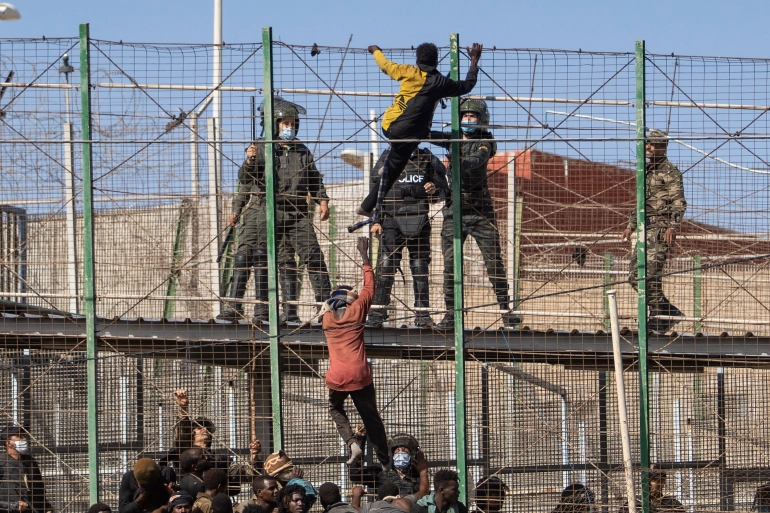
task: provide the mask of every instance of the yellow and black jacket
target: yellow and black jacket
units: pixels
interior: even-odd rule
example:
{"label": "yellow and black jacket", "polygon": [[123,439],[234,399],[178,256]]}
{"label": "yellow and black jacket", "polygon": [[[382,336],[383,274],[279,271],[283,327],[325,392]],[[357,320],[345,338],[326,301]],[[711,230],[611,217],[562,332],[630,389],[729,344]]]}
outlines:
{"label": "yellow and black jacket", "polygon": [[377,50],[373,55],[380,69],[391,78],[401,82],[400,89],[393,104],[385,112],[383,116],[382,127],[385,132],[390,132],[389,137],[406,138],[422,138],[427,135],[437,103],[443,98],[464,95],[471,91],[476,84],[478,71],[477,66],[470,66],[465,80],[455,81],[441,74],[433,67],[422,65],[397,64],[389,61],[381,51]]}

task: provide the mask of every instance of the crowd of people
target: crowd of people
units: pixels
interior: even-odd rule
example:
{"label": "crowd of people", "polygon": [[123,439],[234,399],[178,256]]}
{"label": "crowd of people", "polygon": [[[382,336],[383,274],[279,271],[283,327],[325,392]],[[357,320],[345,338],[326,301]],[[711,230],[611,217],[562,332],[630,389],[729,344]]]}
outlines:
{"label": "crowd of people", "polygon": [[[261,460],[261,444],[255,439],[250,445],[249,464],[238,464],[225,450],[212,449],[212,436],[217,427],[206,417],[191,418],[187,415],[184,391],[177,391],[176,397],[181,410],[177,424],[174,448],[157,460],[146,457],[139,458],[122,477],[119,489],[117,510],[102,502],[92,505],[87,513],[246,513],[308,513],[318,503],[323,513],[467,513],[469,508],[459,500],[458,473],[446,468],[436,469],[431,480],[428,460],[415,437],[407,433],[396,433],[386,441],[387,464],[366,464],[360,456],[348,462],[349,483],[324,482],[316,486],[282,449]],[[28,435],[22,427],[11,425],[0,432],[5,449],[0,455],[0,512],[56,513],[47,498],[43,476],[35,459],[30,453]],[[471,486],[472,513],[501,513],[512,491],[499,474],[486,475]],[[557,503],[551,508],[553,513],[596,513],[596,497],[583,483],[573,483],[563,490]],[[653,469],[650,473],[650,511],[654,513],[684,513],[685,507],[673,496],[664,494],[667,476],[663,471]],[[770,484],[758,488],[753,509],[770,510]],[[362,424],[352,436],[364,451],[367,441],[366,430]],[[250,486],[251,498],[245,501],[235,501],[245,486]],[[343,501],[343,489],[349,490],[350,502]],[[628,513],[627,503],[619,508],[618,513]]]}

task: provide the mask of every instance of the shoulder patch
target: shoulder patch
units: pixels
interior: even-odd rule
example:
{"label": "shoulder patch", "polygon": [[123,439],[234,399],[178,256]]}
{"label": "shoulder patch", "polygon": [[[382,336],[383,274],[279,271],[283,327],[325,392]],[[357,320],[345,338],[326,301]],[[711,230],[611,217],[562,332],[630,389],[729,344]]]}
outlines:
{"label": "shoulder patch", "polygon": [[480,150],[490,151],[490,149],[489,145],[485,144],[481,144],[479,147],[479,151]]}

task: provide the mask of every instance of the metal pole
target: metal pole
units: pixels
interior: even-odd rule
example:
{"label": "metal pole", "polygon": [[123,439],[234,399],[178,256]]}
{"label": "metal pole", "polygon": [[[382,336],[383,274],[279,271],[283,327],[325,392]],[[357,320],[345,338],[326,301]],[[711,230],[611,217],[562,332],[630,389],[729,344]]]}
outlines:
{"label": "metal pole", "polygon": [[636,48],[636,192],[637,220],[636,247],[638,263],[638,321],[639,355],[640,418],[639,422],[640,460],[642,475],[642,513],[650,513],[649,481],[650,456],[648,383],[647,360],[647,312],[646,219],[645,214],[646,188],[645,129],[646,125],[645,58],[645,41],[636,41]]}
{"label": "metal pole", "polygon": [[[454,268],[455,368],[455,435],[457,470],[459,479],[460,502],[466,503],[467,491],[466,440],[464,326],[462,220],[462,193],[460,151],[460,142],[452,142],[451,147],[453,230]],[[459,80],[459,34],[450,34],[450,77],[454,80]],[[451,103],[452,139],[461,139],[459,107],[459,97],[453,97]]]}
{"label": "metal pole", "polygon": [[[222,0],[214,0],[213,25],[213,50],[212,89],[212,118],[208,120],[208,138],[210,138],[208,159],[209,163],[209,232],[208,236],[210,269],[209,276],[209,286],[212,293],[218,294],[221,290],[219,267],[216,263],[220,244],[219,237],[219,219],[218,196],[220,189],[219,180],[221,176],[222,155],[221,140],[222,109],[221,92],[220,88],[222,81],[222,47],[223,43],[222,28]],[[214,306],[214,314],[223,307],[222,302],[217,302],[218,306]]]}
{"label": "metal pole", "polygon": [[612,281],[612,255],[610,252],[606,252],[604,256],[604,272],[605,270],[604,279],[604,296],[603,298],[605,319],[603,321],[603,328],[606,330],[611,328],[609,317],[609,301],[606,295],[610,288],[610,284]]}
{"label": "metal pole", "polygon": [[[208,242],[209,282],[210,293],[220,294],[220,286],[219,267],[216,261],[218,256],[219,240],[218,177],[216,136],[218,120],[214,118],[207,118],[208,156],[208,199],[207,203],[208,217],[208,233],[205,240]],[[222,302],[217,302],[221,310]],[[214,306],[215,315],[218,307]]]}
{"label": "metal pole", "polygon": [[[599,432],[600,464],[606,466],[609,462],[607,410],[607,392],[608,372],[602,371],[598,371],[598,398]],[[609,491],[609,479],[606,473],[601,472],[600,502],[602,505],[601,513],[608,513]]]}
{"label": "metal pole", "polygon": [[[507,272],[510,291],[510,296],[513,301],[516,297],[516,262],[515,258],[516,254],[516,209],[517,211],[516,197],[517,193],[515,176],[516,172],[516,155],[509,160],[507,168],[507,224],[506,228],[507,236]],[[513,309],[518,309],[518,304],[513,302]]]}
{"label": "metal pole", "polygon": [[[702,314],[702,279],[701,258],[700,254],[693,257],[694,268],[693,291],[694,310],[693,317],[700,318]],[[703,323],[696,322],[694,328],[695,333],[700,332]]]}
{"label": "metal pole", "polygon": [[[273,425],[273,452],[283,448],[283,441],[281,379],[280,370],[281,364],[279,340],[278,303],[278,289],[276,253],[275,175],[274,144],[270,143],[265,145],[265,167],[264,171],[266,188],[267,243],[269,310],[269,324],[271,379],[272,413]],[[272,27],[263,27],[263,40],[264,118],[265,138],[271,141],[274,137],[273,96],[272,33]]]}
{"label": "metal pole", "polygon": [[[84,259],[83,308],[86,320],[87,378],[87,406],[89,489],[89,500],[92,504],[99,501],[98,460],[98,417],[96,328],[95,323],[95,298],[94,225],[93,181],[92,168],[92,147],[90,142],[83,142],[82,147],[84,219],[83,233],[84,237]],[[82,141],[92,141],[91,123],[90,45],[89,24],[81,24],[79,28],[81,103]]]}
{"label": "metal pole", "polygon": [[[65,107],[65,121],[63,125],[64,153],[65,171],[64,176],[65,190],[67,245],[67,262],[68,290],[70,295],[75,296],[69,299],[69,313],[80,313],[80,307],[78,298],[79,290],[77,267],[76,206],[74,176],[75,169],[74,156],[74,149],[72,145],[73,133],[70,115],[70,91],[67,87],[64,91]],[[62,57],[63,65],[59,67],[59,73],[64,75],[66,84],[69,85],[69,76],[75,69],[69,65],[69,56],[65,53]]]}
{"label": "metal pole", "polygon": [[633,478],[631,448],[625,397],[625,391],[623,367],[623,361],[620,346],[620,332],[618,322],[616,290],[609,290],[607,294],[609,301],[613,348],[614,362],[616,378],[616,388],[618,404],[618,411],[622,442],[623,461],[624,465],[626,485],[626,491],[628,499],[628,513],[636,513],[636,499]]}

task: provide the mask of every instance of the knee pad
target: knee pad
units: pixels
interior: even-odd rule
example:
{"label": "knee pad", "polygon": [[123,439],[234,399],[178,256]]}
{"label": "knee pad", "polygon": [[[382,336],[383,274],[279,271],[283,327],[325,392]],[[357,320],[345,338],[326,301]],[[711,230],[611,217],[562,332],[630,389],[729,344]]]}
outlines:
{"label": "knee pad", "polygon": [[233,266],[236,269],[242,270],[245,269],[249,269],[252,265],[251,250],[242,250],[244,251],[239,251],[234,255]]}
{"label": "knee pad", "polygon": [[410,267],[413,277],[418,277],[418,278],[423,276],[427,277],[429,273],[429,267],[430,259],[422,259],[418,260],[410,260]]}

